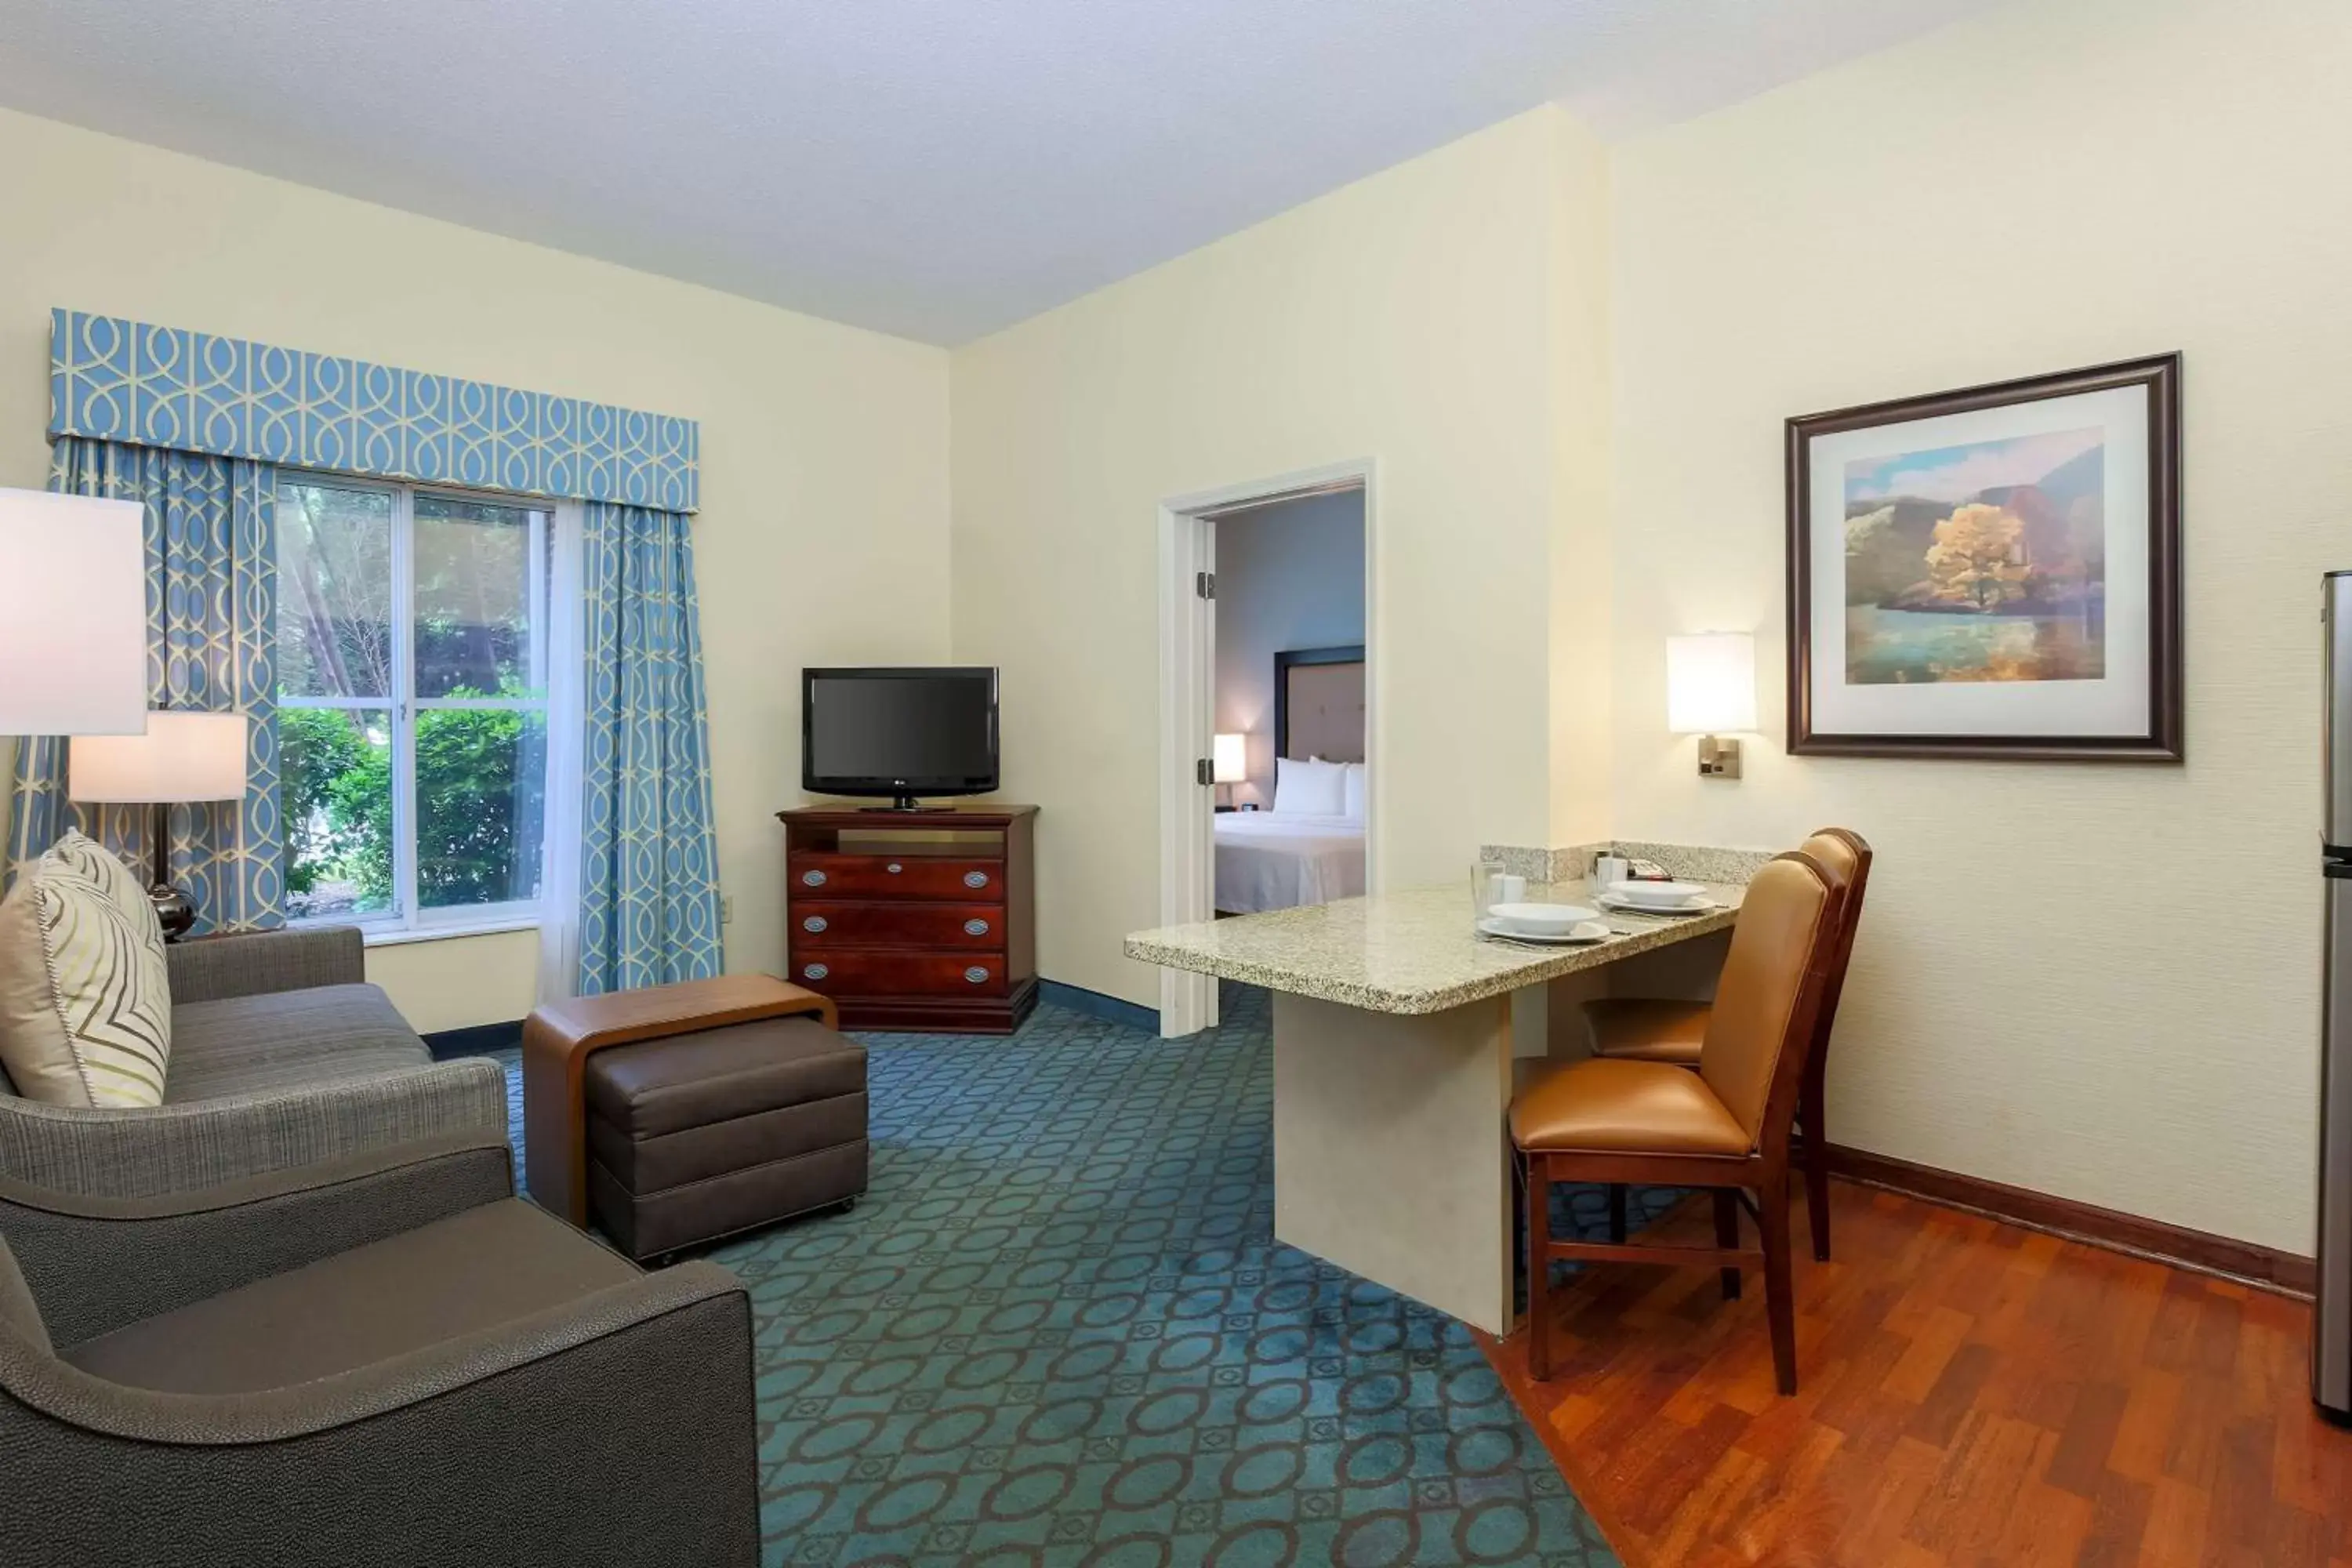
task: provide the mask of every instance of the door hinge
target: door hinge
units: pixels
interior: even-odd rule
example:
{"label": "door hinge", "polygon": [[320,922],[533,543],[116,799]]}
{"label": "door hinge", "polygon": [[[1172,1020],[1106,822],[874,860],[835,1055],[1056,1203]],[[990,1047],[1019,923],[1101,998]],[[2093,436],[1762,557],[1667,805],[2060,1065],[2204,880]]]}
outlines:
{"label": "door hinge", "polygon": [[1210,572],[1201,572],[1196,574],[1196,596],[1205,600],[1214,600],[1216,596],[1216,579],[1214,574]]}
{"label": "door hinge", "polygon": [[1202,785],[1213,785],[1213,767],[1212,758],[1196,759],[1195,771],[1197,783]]}

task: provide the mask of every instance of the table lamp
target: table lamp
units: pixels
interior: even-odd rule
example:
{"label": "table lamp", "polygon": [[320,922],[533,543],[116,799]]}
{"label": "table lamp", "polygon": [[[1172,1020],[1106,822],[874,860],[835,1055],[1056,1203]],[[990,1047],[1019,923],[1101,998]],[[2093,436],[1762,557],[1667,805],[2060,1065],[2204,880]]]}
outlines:
{"label": "table lamp", "polygon": [[1213,784],[1226,787],[1226,805],[1232,802],[1231,785],[1247,781],[1245,755],[1245,735],[1241,733],[1217,733],[1213,736]]}
{"label": "table lamp", "polygon": [[1739,742],[1720,737],[1723,733],[1754,732],[1758,728],[1753,636],[1744,631],[1672,636],[1667,640],[1668,728],[1675,734],[1699,734],[1698,772],[1701,776],[1737,779],[1740,773]]}
{"label": "table lamp", "polygon": [[152,881],[149,892],[166,938],[176,940],[194,924],[197,912],[192,900],[171,884],[169,813],[171,804],[243,799],[247,785],[247,720],[242,713],[152,711],[146,714],[144,733],[131,736],[82,736],[70,742],[68,795],[76,802],[149,805],[152,809],[149,831]]}
{"label": "table lamp", "polygon": [[144,725],[147,696],[143,509],[139,502],[0,489],[0,735],[138,735]]}

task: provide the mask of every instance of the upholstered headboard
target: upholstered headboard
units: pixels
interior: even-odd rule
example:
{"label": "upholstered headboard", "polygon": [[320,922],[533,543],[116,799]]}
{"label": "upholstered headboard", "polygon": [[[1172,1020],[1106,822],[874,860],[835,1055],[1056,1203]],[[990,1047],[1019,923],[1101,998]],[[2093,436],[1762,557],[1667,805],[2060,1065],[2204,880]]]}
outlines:
{"label": "upholstered headboard", "polygon": [[1275,656],[1275,734],[1276,757],[1300,759],[1318,757],[1335,762],[1363,762],[1365,755],[1366,668],[1363,645],[1278,651]]}

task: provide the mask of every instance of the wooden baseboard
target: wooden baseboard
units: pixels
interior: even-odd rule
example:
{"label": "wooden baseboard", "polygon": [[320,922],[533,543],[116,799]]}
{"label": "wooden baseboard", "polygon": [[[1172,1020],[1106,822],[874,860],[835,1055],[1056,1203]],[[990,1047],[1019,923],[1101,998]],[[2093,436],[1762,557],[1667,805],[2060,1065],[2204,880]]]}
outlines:
{"label": "wooden baseboard", "polygon": [[2308,1257],[1832,1143],[1827,1146],[1832,1171],[1849,1179],[1977,1212],[2012,1223],[2255,1284],[2286,1294],[2310,1298],[2315,1286],[2315,1262]]}

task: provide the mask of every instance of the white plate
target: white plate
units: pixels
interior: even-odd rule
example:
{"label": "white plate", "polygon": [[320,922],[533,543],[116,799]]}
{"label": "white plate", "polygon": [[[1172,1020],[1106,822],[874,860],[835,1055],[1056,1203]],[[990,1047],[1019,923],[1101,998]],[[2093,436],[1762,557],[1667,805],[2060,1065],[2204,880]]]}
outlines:
{"label": "white plate", "polygon": [[1580,923],[1598,919],[1598,910],[1577,905],[1534,902],[1501,902],[1489,907],[1486,917],[1513,935],[1555,936],[1564,934]]}
{"label": "white plate", "polygon": [[1701,895],[1696,900],[1679,905],[1661,905],[1638,903],[1621,898],[1612,891],[1599,895],[1598,901],[1604,910],[1659,916],[1693,914],[1712,911],[1723,906]]}
{"label": "white plate", "polygon": [[1539,945],[1585,945],[1604,940],[1612,934],[1605,923],[1596,920],[1580,922],[1569,933],[1555,935],[1542,935],[1505,928],[1490,918],[1478,922],[1477,929],[1485,934],[1507,941]]}
{"label": "white plate", "polygon": [[1694,900],[1706,898],[1706,889],[1703,884],[1682,881],[1643,881],[1629,880],[1610,885],[1604,891],[1632,906],[1680,907]]}

